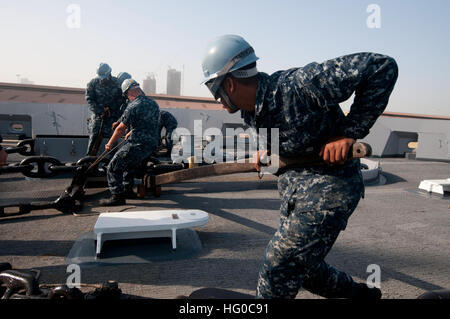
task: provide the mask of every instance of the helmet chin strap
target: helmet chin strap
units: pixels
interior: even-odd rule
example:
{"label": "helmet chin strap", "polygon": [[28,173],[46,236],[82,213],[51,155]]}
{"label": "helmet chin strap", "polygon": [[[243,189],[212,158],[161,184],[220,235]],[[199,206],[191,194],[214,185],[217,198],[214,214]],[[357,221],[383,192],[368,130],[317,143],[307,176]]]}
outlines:
{"label": "helmet chin strap", "polygon": [[220,87],[218,91],[218,95],[221,96],[219,97],[225,101],[226,105],[231,112],[229,113],[235,113],[241,109],[239,108],[233,104],[227,95],[221,87]]}

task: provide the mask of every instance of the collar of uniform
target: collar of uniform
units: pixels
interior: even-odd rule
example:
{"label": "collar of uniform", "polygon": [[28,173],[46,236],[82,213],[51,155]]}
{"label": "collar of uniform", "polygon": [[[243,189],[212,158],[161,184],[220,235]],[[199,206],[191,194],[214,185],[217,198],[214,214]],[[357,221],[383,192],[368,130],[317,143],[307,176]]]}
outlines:
{"label": "collar of uniform", "polygon": [[264,103],[264,97],[268,87],[270,77],[267,73],[260,72],[257,77],[258,80],[257,84],[257,88],[255,104],[255,118],[259,116],[263,107]]}
{"label": "collar of uniform", "polygon": [[145,97],[145,94],[140,94],[142,95],[137,96],[133,101],[128,104],[128,106],[133,105],[137,103],[141,100],[144,95]]}
{"label": "collar of uniform", "polygon": [[145,94],[143,93],[137,97],[136,98],[135,100],[141,99],[145,97]]}
{"label": "collar of uniform", "polygon": [[256,120],[259,115],[260,114],[264,104],[264,98],[268,85],[270,77],[267,73],[259,72],[257,76],[257,87],[255,105],[255,112],[250,112],[241,110],[241,116],[247,124],[254,127],[256,123]]}

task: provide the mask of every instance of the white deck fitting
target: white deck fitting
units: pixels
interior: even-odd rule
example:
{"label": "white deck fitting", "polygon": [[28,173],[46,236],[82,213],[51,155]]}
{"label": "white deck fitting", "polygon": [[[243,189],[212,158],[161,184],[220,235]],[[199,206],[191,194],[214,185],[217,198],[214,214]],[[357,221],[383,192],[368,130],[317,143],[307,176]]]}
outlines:
{"label": "white deck fitting", "polygon": [[363,164],[367,165],[368,169],[363,169],[361,170],[363,178],[363,180],[367,182],[372,181],[378,178],[381,171],[381,168],[378,161],[375,161],[364,158],[360,159],[361,164]]}
{"label": "white deck fitting", "polygon": [[422,180],[419,186],[419,189],[424,190],[431,193],[435,193],[443,195],[447,192],[450,192],[450,178],[446,179],[436,180]]}
{"label": "white deck fitting", "polygon": [[97,238],[96,252],[97,256],[101,253],[103,243],[108,240],[148,238],[161,237],[170,237],[172,240],[172,248],[176,250],[176,230],[179,229],[203,226],[209,221],[209,214],[200,210],[162,210],[160,211],[137,211],[114,213],[104,213],[100,214],[94,228],[94,232]]}

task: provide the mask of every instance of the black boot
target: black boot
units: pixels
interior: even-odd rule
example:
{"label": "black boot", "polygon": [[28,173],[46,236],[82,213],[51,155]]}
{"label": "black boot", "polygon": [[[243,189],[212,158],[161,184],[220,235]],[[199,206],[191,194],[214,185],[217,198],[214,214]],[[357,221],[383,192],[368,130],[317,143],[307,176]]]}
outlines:
{"label": "black boot", "polygon": [[123,194],[125,199],[135,199],[137,198],[137,194],[135,193],[131,187],[129,188],[125,188],[125,190]]}
{"label": "black boot", "polygon": [[111,198],[102,200],[100,201],[100,205],[103,206],[116,206],[125,205],[126,203],[124,193],[120,193],[122,194],[112,194]]}
{"label": "black boot", "polygon": [[382,294],[380,289],[379,289],[375,287],[371,288],[366,285],[368,284],[360,283],[355,283],[352,289],[352,299],[373,299],[371,300],[377,299],[381,299]]}

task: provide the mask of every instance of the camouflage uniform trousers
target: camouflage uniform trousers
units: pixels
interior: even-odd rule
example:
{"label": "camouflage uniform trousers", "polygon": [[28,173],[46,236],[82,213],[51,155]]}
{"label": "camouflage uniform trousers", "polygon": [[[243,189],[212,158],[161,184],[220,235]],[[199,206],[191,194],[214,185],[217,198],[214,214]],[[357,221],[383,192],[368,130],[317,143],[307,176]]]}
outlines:
{"label": "camouflage uniform trousers", "polygon": [[108,165],[107,170],[107,176],[108,184],[111,194],[118,194],[122,193],[127,189],[133,188],[134,183],[134,174],[137,169],[139,169],[143,161],[150,156],[154,149],[144,144],[134,144],[126,141],[125,143],[115,154]]}
{"label": "camouflage uniform trousers", "polygon": [[327,168],[320,172],[312,170],[297,171],[291,170],[279,177],[278,186],[282,198],[280,227],[267,246],[259,274],[256,298],[295,298],[301,287],[315,294],[328,298],[351,298],[352,290],[354,283],[350,276],[327,264],[324,260],[337,238],[341,230],[345,230],[348,219],[355,209],[360,199],[364,194],[364,187],[358,161],[348,167],[339,169]]}
{"label": "camouflage uniform trousers", "polygon": [[100,129],[101,126],[102,128],[102,134],[103,138],[109,138],[112,136],[113,132],[112,125],[118,119],[111,117],[104,118],[103,125],[101,123],[102,119],[98,116],[93,115],[92,114],[91,119],[89,126],[89,134],[90,132],[87,151],[87,156],[91,152],[95,142],[97,136],[98,136]]}

